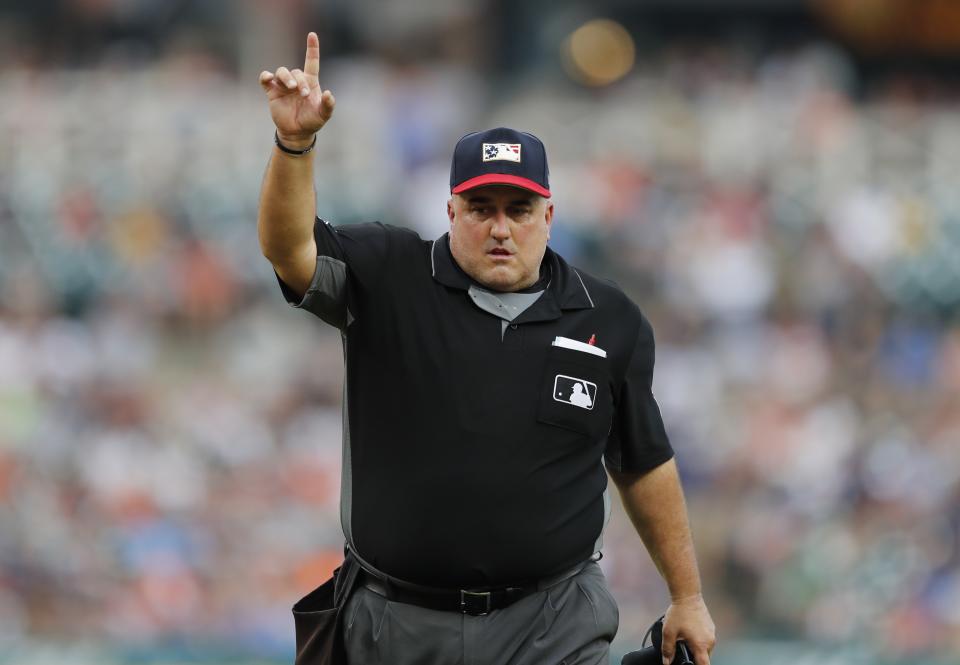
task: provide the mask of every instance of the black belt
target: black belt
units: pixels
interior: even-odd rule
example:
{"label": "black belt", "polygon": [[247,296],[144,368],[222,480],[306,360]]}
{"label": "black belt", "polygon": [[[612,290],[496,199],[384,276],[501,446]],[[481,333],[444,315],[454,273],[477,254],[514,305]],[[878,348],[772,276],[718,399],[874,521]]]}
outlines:
{"label": "black belt", "polygon": [[539,581],[515,586],[489,587],[469,589],[451,589],[422,586],[391,578],[386,578],[363,568],[359,571],[360,582],[368,589],[389,600],[436,610],[456,612],[476,616],[483,616],[495,610],[504,608],[525,597],[572,577],[581,571],[590,563],[598,559],[592,558],[558,574]]}

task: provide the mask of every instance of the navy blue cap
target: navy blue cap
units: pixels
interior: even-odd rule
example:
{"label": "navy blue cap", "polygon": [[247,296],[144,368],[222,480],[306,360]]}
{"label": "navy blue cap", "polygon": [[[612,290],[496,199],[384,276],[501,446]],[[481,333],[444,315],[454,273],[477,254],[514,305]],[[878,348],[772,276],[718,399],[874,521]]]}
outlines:
{"label": "navy blue cap", "polygon": [[505,184],[527,189],[545,197],[550,197],[548,168],[545,149],[542,142],[534,135],[508,128],[501,127],[484,131],[467,134],[459,140],[455,147],[451,166],[450,183],[452,193],[458,194],[476,187],[492,184]]}

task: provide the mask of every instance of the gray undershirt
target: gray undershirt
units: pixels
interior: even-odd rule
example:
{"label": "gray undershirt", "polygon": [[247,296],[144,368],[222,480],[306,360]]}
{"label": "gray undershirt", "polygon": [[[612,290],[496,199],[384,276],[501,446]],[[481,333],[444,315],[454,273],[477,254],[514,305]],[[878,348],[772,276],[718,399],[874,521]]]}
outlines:
{"label": "gray undershirt", "polygon": [[506,292],[500,293],[488,291],[472,284],[467,292],[477,307],[500,318],[502,326],[501,333],[502,339],[509,323],[531,306],[542,295],[544,291],[529,293],[520,293]]}

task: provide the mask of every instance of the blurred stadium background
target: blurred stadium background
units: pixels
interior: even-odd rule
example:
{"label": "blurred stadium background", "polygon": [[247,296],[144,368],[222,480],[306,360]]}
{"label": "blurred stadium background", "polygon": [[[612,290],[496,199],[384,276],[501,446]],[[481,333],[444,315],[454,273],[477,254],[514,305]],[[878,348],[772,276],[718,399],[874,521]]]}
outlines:
{"label": "blurred stadium background", "polygon": [[[613,0],[307,1],[3,0],[0,17],[0,664],[293,663],[292,602],[325,579],[342,554],[338,516],[341,361],[339,338],[316,320],[287,308],[257,243],[255,224],[259,182],[272,145],[270,118],[255,77],[261,69],[301,64],[305,34],[312,28],[321,35],[321,83],[337,95],[337,112],[318,143],[318,210],[339,224],[379,218],[434,237],[443,232],[449,155],[456,138],[468,131],[504,123],[538,133],[549,148],[558,218],[552,245],[574,263],[618,281],[647,311],[659,336],[656,387],[683,473],[709,605],[719,628],[715,664],[960,664],[960,85],[960,3],[952,0]],[[603,563],[622,608],[616,655],[635,647],[668,600],[663,584],[622,514],[614,514]]]}

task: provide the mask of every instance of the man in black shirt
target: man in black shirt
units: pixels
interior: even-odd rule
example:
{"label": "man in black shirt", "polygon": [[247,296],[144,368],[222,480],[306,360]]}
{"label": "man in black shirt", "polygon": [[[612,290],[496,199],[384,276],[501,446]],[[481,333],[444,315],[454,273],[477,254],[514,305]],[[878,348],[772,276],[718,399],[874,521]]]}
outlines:
{"label": "man in black shirt", "polygon": [[272,262],[286,300],[342,330],[346,360],[342,521],[348,549],[363,567],[362,582],[347,603],[343,633],[351,663],[602,663],[618,626],[618,610],[596,562],[609,509],[607,471],[617,486],[627,512],[668,585],[672,599],[664,624],[663,656],[669,663],[676,639],[685,638],[699,664],[708,664],[715,631],[704,602],[678,474],[651,387],[654,362],[653,329],[638,308],[613,284],[576,269],[547,247],[553,215],[545,149],[535,136],[505,127],[466,135],[456,144],[451,171],[450,232],[430,242],[407,230],[375,223],[336,228],[315,217],[311,148],[334,109],[333,95],[318,85],[318,38],[310,33],[304,70],[282,68],[259,75],[276,128],[276,144],[263,184],[258,227],[262,252]]}

